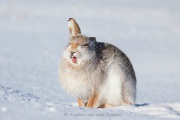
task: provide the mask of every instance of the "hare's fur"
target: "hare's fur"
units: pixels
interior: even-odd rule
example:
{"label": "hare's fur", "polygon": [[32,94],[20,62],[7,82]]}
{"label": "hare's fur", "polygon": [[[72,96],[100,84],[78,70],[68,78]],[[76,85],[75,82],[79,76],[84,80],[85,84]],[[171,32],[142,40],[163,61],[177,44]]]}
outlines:
{"label": "hare's fur", "polygon": [[[59,71],[61,84],[64,90],[78,98],[78,102],[80,106],[85,106],[87,101],[87,107],[91,107],[96,108],[103,105],[113,106],[134,104],[136,97],[136,79],[134,70],[132,65],[130,61],[126,55],[122,51],[116,47],[110,44],[106,43],[97,42],[94,40],[81,34],[71,36],[69,44],[65,49],[63,56],[60,63],[60,67]],[[76,64],[72,62],[72,56],[74,56],[77,60]],[[88,42],[88,46],[84,45]],[[84,105],[81,104],[84,103]],[[73,55],[72,54],[73,50]]]}
{"label": "hare's fur", "polygon": [[[118,105],[129,104],[133,104],[135,100],[136,96],[136,79],[134,71],[132,66],[129,60],[125,54],[113,45],[105,43],[101,43],[95,42],[95,47],[92,53],[91,54],[93,55],[86,55],[85,59],[78,64],[73,64],[70,60],[68,56],[68,51],[67,49],[71,46],[68,46],[65,50],[60,66],[60,78],[62,86],[68,93],[73,94],[76,98],[80,98],[84,101],[88,101],[88,100],[93,94],[95,92],[99,94],[98,102],[96,106],[97,107],[102,104]],[[76,48],[80,50],[81,50],[81,46],[77,46],[80,48]],[[84,36],[82,35],[78,35],[78,37]],[[84,38],[88,39],[87,37]]]}

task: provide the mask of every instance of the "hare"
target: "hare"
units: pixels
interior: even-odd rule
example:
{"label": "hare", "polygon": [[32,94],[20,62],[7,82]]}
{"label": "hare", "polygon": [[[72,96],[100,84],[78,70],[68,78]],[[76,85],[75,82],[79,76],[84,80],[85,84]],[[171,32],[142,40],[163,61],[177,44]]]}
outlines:
{"label": "hare", "polygon": [[65,91],[75,96],[78,100],[78,105],[91,108],[105,108],[123,105],[130,105],[134,104],[136,97],[136,78],[134,70],[132,65],[130,61],[126,55],[122,51],[116,47],[110,44],[101,42],[97,42],[95,37],[88,37],[81,34],[81,30],[76,21],[72,17],[68,21],[68,25],[71,37],[70,36],[69,42],[64,51],[60,64],[59,71],[60,81],[62,86]]}

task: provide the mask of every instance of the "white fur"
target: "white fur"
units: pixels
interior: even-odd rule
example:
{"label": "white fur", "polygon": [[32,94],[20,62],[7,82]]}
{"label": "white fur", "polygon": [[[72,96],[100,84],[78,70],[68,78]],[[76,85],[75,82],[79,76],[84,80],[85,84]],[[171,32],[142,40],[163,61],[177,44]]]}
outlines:
{"label": "white fur", "polygon": [[99,106],[103,104],[107,104],[115,106],[117,105],[121,105],[123,101],[122,100],[122,95],[121,97],[122,93],[121,95],[122,84],[123,82],[126,78],[124,73],[118,65],[119,64],[113,64],[115,65],[111,65],[109,69],[108,75],[102,86],[99,89],[99,91],[98,102],[94,104],[93,108],[97,108]]}
{"label": "white fur", "polygon": [[[93,103],[93,108],[97,108],[101,105],[106,104],[112,106],[125,105],[129,105],[134,103],[136,95],[136,79],[134,70],[127,56],[120,50],[114,46],[110,44],[97,42],[81,34],[79,26],[73,18],[70,18],[73,20],[69,20],[68,25],[70,32],[71,36],[70,40],[70,44],[65,50],[60,65],[59,74],[60,72],[60,80],[63,88],[67,92],[73,95],[77,98],[82,100],[85,102],[89,100],[89,98],[95,97]],[[74,64],[71,57],[76,57],[77,61]],[[72,48],[73,43],[75,46]],[[85,44],[88,43],[88,46]]]}
{"label": "white fur", "polygon": [[[93,108],[96,108],[101,105],[106,104],[114,106],[132,104],[134,104],[136,96],[136,79],[133,75],[133,68],[129,68],[128,65],[132,65],[129,62],[127,57],[120,54],[118,54],[122,52],[115,48],[111,49],[107,47],[107,51],[105,52],[108,54],[103,53],[105,59],[100,58],[95,55],[97,55],[95,51],[92,46],[95,44],[91,44],[91,49],[88,48],[90,47],[83,47],[80,45],[75,48],[77,49],[72,49],[70,44],[66,49],[65,49],[62,60],[60,66],[60,78],[62,86],[66,92],[67,92],[78,98],[82,99],[85,103],[91,97],[95,94],[98,94],[98,99],[95,104],[94,102]],[[77,58],[77,63],[73,63],[72,61],[71,54],[72,51],[76,53],[72,54]],[[114,48],[110,44],[106,44],[110,46],[108,47]],[[109,50],[114,50],[113,52]],[[100,55],[100,53],[97,54]]]}
{"label": "white fur", "polygon": [[[66,91],[71,94],[75,96],[76,98],[80,98],[84,100],[85,101],[89,100],[88,99],[96,88],[96,86],[100,87],[97,89],[99,97],[98,101],[94,106],[94,108],[106,103],[107,104],[116,106],[117,105],[124,105],[122,97],[126,97],[128,102],[133,103],[134,103],[135,97],[135,90],[136,92],[134,85],[132,81],[135,81],[129,76],[125,75],[125,72],[122,70],[120,61],[116,61],[112,59],[107,63],[107,69],[109,69],[107,73],[107,77],[103,81],[98,78],[100,73],[96,73],[96,71],[91,69],[92,70],[89,69],[87,76],[83,70],[82,73],[78,72],[75,68],[75,71],[72,70],[67,68],[63,70],[63,74],[61,75],[62,79],[62,85],[65,90]],[[75,66],[77,65],[71,62],[73,61],[70,58],[70,54],[67,49],[64,52],[63,58]],[[79,61],[83,61],[83,59],[87,59],[90,60],[91,54],[89,57],[89,54],[85,54],[83,57],[77,58],[79,62],[80,64],[81,62]],[[127,92],[127,96],[122,96],[122,85],[124,85]],[[77,47],[78,51],[83,51],[82,50],[80,46],[78,48]],[[74,55],[78,57],[78,52]],[[71,73],[78,73],[78,75],[74,74]],[[89,80],[84,80],[87,79]],[[100,80],[101,82],[98,81]]]}
{"label": "white fur", "polygon": [[[81,56],[81,52],[80,54],[78,51],[73,55],[77,57],[77,64],[74,64],[71,59],[70,57],[70,53],[68,49],[71,47],[67,47],[63,54],[63,58],[61,62],[62,64],[59,66],[63,67],[63,65],[65,69],[60,69],[60,74],[62,87],[63,87],[65,91],[71,94],[77,98],[81,98],[82,100],[87,101],[92,94],[95,89],[97,83],[96,82],[98,81],[98,77],[96,77],[96,79],[93,78],[96,76],[99,76],[97,72],[95,73],[92,72],[92,73],[88,75],[90,69],[91,70],[95,72],[95,70],[93,70],[93,65],[87,65],[87,69],[83,70],[72,69],[67,67],[67,66],[65,65],[70,64],[75,67],[77,67],[83,65],[83,61],[86,60],[90,61],[90,58],[92,58],[92,55],[88,54],[83,54],[85,55]],[[77,48],[81,51],[82,51],[82,49],[79,45]],[[87,75],[84,73],[87,72]]]}
{"label": "white fur", "polygon": [[118,66],[112,66],[109,71],[109,73],[107,79],[103,85],[101,89],[100,87],[101,94],[103,95],[103,98],[106,102],[105,103],[116,105],[120,105],[122,100],[121,99],[121,90],[122,82],[125,78],[125,76],[123,72],[122,73],[121,69],[117,69]]}
{"label": "white fur", "polygon": [[86,101],[88,100],[89,96],[92,92],[92,88],[93,88],[90,83],[89,85],[88,82],[85,81],[80,79],[76,80],[78,79],[70,76],[69,76],[65,79],[67,80],[62,82],[64,83],[62,85],[65,91],[77,98],[80,98]]}
{"label": "white fur", "polygon": [[[77,51],[73,54],[76,58],[77,56],[77,65],[81,63],[82,61],[91,59],[95,54],[96,53],[83,54],[83,56],[81,52],[83,51],[83,50],[81,46],[78,46],[77,49]],[[63,54],[64,59],[65,58],[71,63],[75,65],[76,64],[72,63],[71,55],[70,50],[71,52],[71,45],[69,45],[66,49]]]}

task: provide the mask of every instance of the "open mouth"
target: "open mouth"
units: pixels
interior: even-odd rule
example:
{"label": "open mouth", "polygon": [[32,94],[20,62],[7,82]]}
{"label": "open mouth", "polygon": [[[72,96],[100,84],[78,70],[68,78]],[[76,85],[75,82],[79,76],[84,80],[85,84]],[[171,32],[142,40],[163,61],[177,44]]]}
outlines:
{"label": "open mouth", "polygon": [[71,57],[73,63],[77,63],[77,58],[74,56]]}

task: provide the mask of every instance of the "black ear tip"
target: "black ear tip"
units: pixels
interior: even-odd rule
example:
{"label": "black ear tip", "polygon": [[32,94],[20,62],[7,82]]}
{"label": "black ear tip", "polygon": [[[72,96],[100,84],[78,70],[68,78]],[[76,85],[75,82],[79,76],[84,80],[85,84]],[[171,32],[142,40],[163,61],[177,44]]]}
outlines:
{"label": "black ear tip", "polygon": [[68,22],[69,21],[74,18],[69,18]]}
{"label": "black ear tip", "polygon": [[96,37],[90,37],[89,36],[90,40],[96,41]]}

